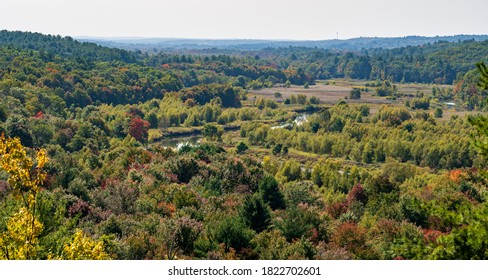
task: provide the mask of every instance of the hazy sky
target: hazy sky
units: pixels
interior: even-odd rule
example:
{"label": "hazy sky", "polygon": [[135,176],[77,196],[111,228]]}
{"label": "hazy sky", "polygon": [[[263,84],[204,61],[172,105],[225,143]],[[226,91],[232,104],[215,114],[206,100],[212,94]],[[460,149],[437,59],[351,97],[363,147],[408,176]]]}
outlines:
{"label": "hazy sky", "polygon": [[392,37],[412,35],[432,36],[437,35],[472,34],[488,34],[488,0],[363,0],[212,0],[139,0],[135,1],[123,0],[0,0],[0,29],[29,31],[74,36],[122,37],[219,38],[272,39],[333,39],[338,32],[340,39],[355,37]]}

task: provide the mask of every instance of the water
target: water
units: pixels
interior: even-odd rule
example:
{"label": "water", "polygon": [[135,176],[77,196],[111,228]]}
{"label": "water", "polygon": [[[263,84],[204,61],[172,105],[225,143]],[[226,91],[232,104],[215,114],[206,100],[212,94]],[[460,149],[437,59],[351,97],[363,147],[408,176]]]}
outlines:
{"label": "water", "polygon": [[[304,123],[308,121],[308,116],[311,116],[308,114],[302,114],[297,117],[296,118],[296,119],[292,122],[298,126],[300,126]],[[290,123],[281,123],[278,125],[270,127],[272,128],[270,129],[287,128],[292,128],[294,124]]]}
{"label": "water", "polygon": [[160,140],[159,142],[162,146],[178,150],[182,147],[185,146],[189,145],[190,146],[194,146],[199,145],[203,136],[199,135],[194,135],[196,136],[182,137],[177,137],[165,139]]}
{"label": "water", "polygon": [[297,126],[301,126],[304,123],[308,121],[308,118],[309,114],[301,114],[303,115],[299,115],[294,121],[294,122]]}

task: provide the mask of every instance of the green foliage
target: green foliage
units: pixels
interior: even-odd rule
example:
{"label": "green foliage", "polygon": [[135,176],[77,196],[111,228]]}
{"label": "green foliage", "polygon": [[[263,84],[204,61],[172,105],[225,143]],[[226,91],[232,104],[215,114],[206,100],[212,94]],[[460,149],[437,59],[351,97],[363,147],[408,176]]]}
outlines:
{"label": "green foliage", "polygon": [[242,154],[243,153],[247,150],[248,150],[248,146],[245,143],[241,141],[236,147],[236,150],[238,154]]}
{"label": "green foliage", "polygon": [[280,213],[280,218],[275,221],[275,225],[281,232],[288,242],[295,239],[308,238],[312,237],[315,233],[315,238],[321,239],[325,238],[327,234],[325,228],[326,222],[322,220],[320,214],[318,213],[318,209],[309,206],[305,204],[301,204],[296,206],[287,207],[284,211]]}
{"label": "green foliage", "polygon": [[361,97],[361,90],[358,88],[354,88],[350,91],[349,98],[350,99],[360,99]]}
{"label": "green foliage", "polygon": [[221,138],[222,132],[215,124],[205,124],[204,128],[203,129],[203,134],[207,139],[212,140],[217,140]]}
{"label": "green foliage", "polygon": [[428,98],[422,97],[424,98],[414,98],[410,100],[410,108],[415,109],[421,109],[428,110],[430,106],[430,101]]}
{"label": "green foliage", "polygon": [[6,108],[2,105],[0,105],[0,122],[4,122],[7,120],[7,116],[8,117]]}
{"label": "green foliage", "polygon": [[[472,126],[456,113],[449,119],[435,119],[426,112],[411,112],[394,98],[408,99],[410,108],[423,109],[435,103],[434,117],[439,117],[441,102],[455,102],[457,110],[472,109],[485,110],[486,89],[476,87],[485,69],[473,70],[472,58],[485,59],[486,42],[438,43],[416,47],[348,52],[301,48],[263,49],[258,56],[237,55],[231,50],[223,54],[210,54],[138,53],[79,43],[69,38],[17,32],[0,31],[0,129],[9,137],[15,136],[16,163],[3,153],[0,177],[0,246],[3,258],[18,259],[325,259],[484,259],[487,193],[486,163],[470,145],[470,134],[477,135],[472,140],[483,154],[488,155],[486,118],[469,114]],[[389,107],[341,101],[334,105],[320,104],[319,96],[297,94],[298,86],[314,85],[317,80],[344,77],[375,80],[354,91],[388,96]],[[246,89],[270,87],[275,85],[289,86],[283,106],[278,94],[272,99],[258,97],[248,101]],[[411,85],[394,86],[393,81],[436,83],[431,96],[421,91],[414,97],[403,90]],[[173,149],[166,141],[185,142],[177,137],[201,133],[206,139]],[[41,151],[51,159],[40,169],[36,153]],[[303,122],[293,122],[301,112],[307,112]],[[346,80],[335,80],[327,83],[339,86]]]}
{"label": "green foliage", "polygon": [[443,110],[442,109],[438,107],[438,109],[437,107],[434,111],[434,117],[437,118],[442,118],[443,114]]}
{"label": "green foliage", "polygon": [[469,225],[455,229],[447,235],[440,237],[438,242],[439,246],[432,252],[432,258],[436,259],[479,260],[486,259],[488,250],[487,236],[488,232],[487,208],[485,206],[469,216],[470,221]]}
{"label": "green foliage", "polygon": [[396,94],[396,86],[391,84],[390,82],[385,80],[382,85],[375,90],[375,94],[379,96],[392,96]]}
{"label": "green foliage", "polygon": [[258,186],[259,194],[265,203],[267,203],[273,210],[278,209],[282,209],[286,206],[278,183],[274,177],[268,175],[263,177],[259,183],[259,188]]}
{"label": "green foliage", "polygon": [[488,90],[488,70],[486,66],[482,61],[481,63],[477,63],[476,65],[480,73],[479,84],[478,82],[479,87],[480,87],[485,90]]}
{"label": "green foliage", "polygon": [[245,200],[239,211],[239,217],[253,230],[257,233],[259,233],[265,230],[270,226],[271,216],[270,211],[268,207],[260,196],[255,195],[251,196],[247,196]]}
{"label": "green foliage", "polygon": [[[484,157],[488,156],[488,120],[484,115],[472,116],[468,116],[468,121],[471,125],[475,127],[477,134],[472,136],[473,144]],[[480,79],[479,84],[481,88],[486,88],[486,81],[487,77],[486,66],[482,63],[476,65],[480,72]]]}
{"label": "green foliage", "polygon": [[279,175],[282,179],[283,177],[284,182],[296,181],[302,178],[302,174],[301,167],[299,163],[293,160],[287,160],[287,161],[283,163],[280,174]]}
{"label": "green foliage", "polygon": [[216,242],[225,244],[226,249],[228,250],[232,248],[238,251],[249,246],[250,242],[254,235],[254,232],[245,226],[245,223],[241,220],[231,216],[223,216],[218,221],[214,221],[215,224],[213,224],[210,233],[211,238]]}
{"label": "green foliage", "polygon": [[173,173],[177,176],[179,182],[188,183],[191,179],[192,177],[198,173],[199,168],[200,168],[198,163],[194,158],[188,157],[183,157],[178,159],[172,164],[171,169]]}

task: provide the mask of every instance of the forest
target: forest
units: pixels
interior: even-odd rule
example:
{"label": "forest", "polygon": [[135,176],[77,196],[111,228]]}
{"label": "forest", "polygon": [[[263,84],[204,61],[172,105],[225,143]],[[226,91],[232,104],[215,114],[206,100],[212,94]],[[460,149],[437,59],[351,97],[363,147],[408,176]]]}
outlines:
{"label": "forest", "polygon": [[488,71],[482,62],[488,62],[488,41],[440,41],[412,46],[347,50],[297,46],[265,48],[257,50],[224,49],[174,50],[152,52],[111,48],[66,37],[2,30],[0,36],[0,259],[130,259],[213,259],[280,259],[340,260],[355,259],[488,259],[488,229],[487,120]]}

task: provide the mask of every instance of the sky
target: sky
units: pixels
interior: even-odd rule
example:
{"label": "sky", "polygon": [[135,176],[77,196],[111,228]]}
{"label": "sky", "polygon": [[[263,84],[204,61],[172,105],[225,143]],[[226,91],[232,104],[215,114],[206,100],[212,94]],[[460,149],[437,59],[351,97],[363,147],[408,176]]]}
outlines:
{"label": "sky", "polygon": [[488,0],[482,0],[346,0],[170,0],[139,0],[135,1],[123,0],[0,0],[0,29],[28,31],[66,36],[188,38],[221,39],[287,39],[300,40],[345,39],[359,37],[400,37],[412,35],[428,36],[466,34],[488,34]]}

